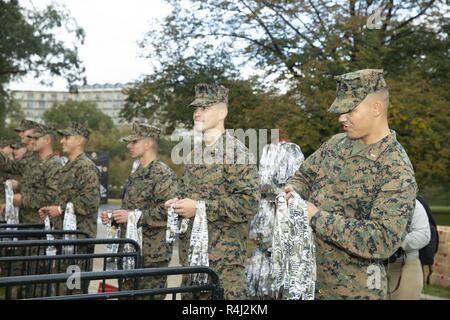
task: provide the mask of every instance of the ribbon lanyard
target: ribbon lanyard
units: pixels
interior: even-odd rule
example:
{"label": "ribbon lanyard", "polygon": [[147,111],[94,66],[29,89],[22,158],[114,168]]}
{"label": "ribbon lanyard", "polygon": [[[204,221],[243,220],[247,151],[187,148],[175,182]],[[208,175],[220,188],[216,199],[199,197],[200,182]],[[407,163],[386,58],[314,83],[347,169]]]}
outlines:
{"label": "ribbon lanyard", "polygon": [[292,192],[291,197],[286,205],[286,194],[282,193],[277,196],[277,211],[275,216],[272,249],[272,256],[274,275],[274,281],[273,286],[284,299],[301,300],[313,300],[315,292],[316,269],[315,254],[315,246],[312,231],[307,216],[307,202],[302,199],[297,193]]}
{"label": "ribbon lanyard", "polygon": [[189,219],[182,218],[181,223],[179,227],[179,222],[178,215],[174,212],[173,205],[168,209],[167,216],[166,242],[169,244],[173,244],[175,241],[178,235],[182,233],[185,233],[188,227],[189,223]]}
{"label": "ribbon lanyard", "polygon": [[[189,266],[204,266],[209,267],[208,246],[208,230],[206,210],[205,201],[197,201],[197,206],[191,234],[190,242],[189,255],[188,259],[189,263]],[[191,274],[189,277],[189,284],[197,284],[199,285],[206,284],[208,280],[208,275],[205,273],[201,273],[197,274]]]}
{"label": "ribbon lanyard", "polygon": [[19,213],[18,208],[15,208],[13,203],[14,191],[13,193],[12,182],[8,179],[5,183],[5,219],[7,222],[7,224],[18,224],[19,222]]}
{"label": "ribbon lanyard", "polygon": [[[112,218],[112,212],[111,210],[107,210],[108,217],[109,221],[107,225],[106,224],[107,238],[110,239],[120,239],[121,232],[121,228],[119,224],[115,223],[113,219]],[[117,258],[113,257],[110,257],[106,258],[106,268],[105,268],[107,271],[116,270],[118,269],[117,260]],[[110,253],[117,254],[118,252],[119,247],[119,243],[109,243],[106,247],[108,253]]]}
{"label": "ribbon lanyard", "polygon": [[[69,202],[67,202],[64,214],[63,226],[63,230],[76,230],[77,226],[76,215],[75,215],[73,203]],[[70,254],[74,254],[74,250],[75,250],[74,246],[64,246],[63,249],[63,254],[70,255]],[[76,239],[76,235],[66,235],[68,234],[64,235],[64,239],[67,240]]]}
{"label": "ribbon lanyard", "polygon": [[[139,243],[140,248],[142,248],[142,229],[137,227],[138,222],[143,212],[138,209],[133,210],[135,211],[128,211],[128,217],[126,233],[126,238],[131,239]],[[123,270],[130,270],[135,268],[135,262],[133,257],[124,257],[123,262]],[[125,244],[123,252],[134,252],[134,247],[130,244]]]}
{"label": "ribbon lanyard", "polygon": [[[57,251],[55,246],[51,245],[52,246],[47,246],[46,251],[46,255],[49,256],[55,256]],[[44,220],[44,226],[45,230],[49,230],[47,231],[53,230],[48,215],[47,215]],[[50,234],[46,234],[46,238],[47,240],[52,241],[54,240],[54,236]]]}

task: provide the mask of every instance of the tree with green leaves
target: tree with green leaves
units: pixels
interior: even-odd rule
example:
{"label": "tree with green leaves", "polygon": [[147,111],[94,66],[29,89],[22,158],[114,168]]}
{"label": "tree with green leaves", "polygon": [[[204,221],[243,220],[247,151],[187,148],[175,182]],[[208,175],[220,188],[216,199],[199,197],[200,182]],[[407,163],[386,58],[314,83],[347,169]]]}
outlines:
{"label": "tree with green leaves", "polygon": [[98,109],[95,102],[85,101],[79,101],[69,100],[64,103],[54,105],[43,113],[43,119],[46,124],[58,128],[62,128],[68,126],[71,121],[79,122],[89,129],[104,132],[106,136],[114,127],[112,119],[107,115]]}
{"label": "tree with green leaves", "polygon": [[[5,87],[11,80],[18,80],[27,74],[38,78],[44,75],[61,76],[67,79],[69,88],[73,89],[76,84],[80,82],[85,83],[85,78],[83,77],[84,69],[78,55],[78,46],[84,42],[85,33],[70,16],[64,8],[60,8],[53,4],[48,6],[44,10],[27,9],[20,5],[18,0],[0,0],[0,19],[1,23],[0,34],[0,127],[4,127],[5,109],[9,98]],[[56,33],[64,30],[74,37],[73,45],[69,45],[57,39]],[[46,85],[51,83],[43,81]]]}
{"label": "tree with green leaves", "polygon": [[[368,68],[382,68],[391,90],[391,124],[408,152],[415,167],[420,187],[437,183],[450,186],[448,147],[449,134],[443,128],[449,121],[448,106],[450,101],[449,6],[445,0],[370,1],[356,0],[337,1],[323,0],[300,1],[292,0],[165,0],[173,9],[160,23],[153,23],[151,29],[141,45],[151,59],[155,72],[133,89],[137,96],[129,100],[128,108],[136,113],[146,110],[148,116],[152,115],[157,105],[163,110],[170,105],[170,112],[162,116],[172,122],[173,117],[188,119],[183,108],[193,94],[194,82],[211,79],[226,83],[238,95],[230,98],[230,106],[239,110],[236,116],[231,116],[227,125],[259,128],[276,124],[290,139],[299,144],[308,155],[330,136],[338,132],[337,119],[326,112],[335,97],[336,85],[333,76],[347,72]],[[243,73],[255,70],[252,80],[243,80]],[[163,92],[171,97],[169,103],[159,97]],[[437,116],[430,116],[425,110],[432,110]],[[193,79],[188,82],[178,80],[186,78]],[[219,70],[220,77],[211,69]],[[145,92],[144,87],[153,89]],[[412,95],[410,88],[416,88]]]}

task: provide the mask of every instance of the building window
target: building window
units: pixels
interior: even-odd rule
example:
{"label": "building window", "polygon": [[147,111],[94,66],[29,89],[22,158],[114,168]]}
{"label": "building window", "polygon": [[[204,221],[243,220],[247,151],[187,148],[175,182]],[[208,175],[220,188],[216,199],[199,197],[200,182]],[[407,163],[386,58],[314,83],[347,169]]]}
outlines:
{"label": "building window", "polygon": [[54,93],[52,94],[51,95],[52,99],[56,100],[57,99],[57,95],[58,94]]}
{"label": "building window", "polygon": [[28,101],[27,103],[27,107],[30,109],[34,107],[34,102],[32,101]]}
{"label": "building window", "polygon": [[33,93],[31,92],[30,91],[27,95],[28,99],[33,99]]}
{"label": "building window", "polygon": [[45,108],[45,101],[39,101],[39,108]]}
{"label": "building window", "polygon": [[43,93],[40,94],[41,99],[44,99],[45,98],[45,94]]}

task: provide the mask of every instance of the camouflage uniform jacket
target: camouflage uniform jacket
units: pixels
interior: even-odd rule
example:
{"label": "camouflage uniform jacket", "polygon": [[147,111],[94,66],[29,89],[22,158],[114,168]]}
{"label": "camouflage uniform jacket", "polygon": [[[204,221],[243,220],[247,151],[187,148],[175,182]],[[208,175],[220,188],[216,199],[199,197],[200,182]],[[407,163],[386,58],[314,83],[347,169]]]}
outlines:
{"label": "camouflage uniform jacket", "polygon": [[[77,221],[77,229],[81,231],[86,232],[92,237],[96,236],[98,210],[100,202],[100,174],[95,164],[83,153],[73,160],[68,162],[61,170],[58,186],[57,204],[64,210],[68,202],[74,203],[74,211]],[[55,229],[63,229],[63,215],[54,219]]]}
{"label": "camouflage uniform jacket", "polygon": [[21,159],[16,161],[8,159],[2,154],[0,152],[0,170],[13,175],[20,176],[23,178],[27,178],[28,174],[25,174],[26,171],[29,170],[34,166],[40,162],[40,160],[36,153],[28,151]]}
{"label": "camouflage uniform jacket", "polygon": [[23,180],[21,185],[22,205],[20,211],[21,223],[41,223],[40,219],[38,215],[38,209],[55,203],[57,194],[60,171],[62,167],[55,156],[51,156],[46,159],[39,161],[36,165],[32,166],[27,174],[29,177]]}
{"label": "camouflage uniform jacket", "polygon": [[[311,223],[316,236],[317,260],[317,298],[338,299],[384,299],[386,291],[386,273],[382,261],[392,255],[400,246],[406,234],[406,228],[414,210],[417,189],[413,168],[405,151],[396,138],[396,133],[391,130],[391,134],[374,144],[364,147],[361,142],[349,140],[344,133],[336,135],[325,143],[303,163],[298,171],[288,182],[305,199],[317,206],[320,211],[312,218]],[[361,148],[355,148],[359,143]]]}
{"label": "camouflage uniform jacket", "polygon": [[[157,262],[169,262],[172,252],[172,247],[166,243],[165,234],[166,234],[167,216],[164,212],[164,203],[169,199],[176,197],[177,187],[177,179],[175,173],[164,163],[156,159],[150,163],[147,167],[140,167],[133,173],[129,177],[125,187],[122,205],[123,209],[131,210],[138,209],[142,211],[142,216],[139,221],[138,225],[142,227],[143,239],[143,249],[144,265],[147,266]],[[124,229],[121,234],[124,235],[125,231]]]}
{"label": "camouflage uniform jacket", "polygon": [[[31,152],[27,152],[22,159],[16,161],[8,159],[0,152],[0,170],[5,179],[4,182],[8,179],[15,179],[20,182],[19,189],[22,184],[27,184],[29,180],[33,178],[31,174],[32,168],[40,162],[39,158],[35,153]],[[4,186],[2,183],[2,190],[0,200],[2,203],[4,200]],[[24,222],[20,220],[21,223]]]}
{"label": "camouflage uniform jacket", "polygon": [[[214,145],[207,147],[203,144],[201,148],[195,148],[189,157],[194,155],[194,159],[190,158],[191,163],[185,165],[185,172],[182,179],[183,189],[182,197],[205,201],[208,222],[209,260],[213,265],[229,266],[234,265],[245,266],[247,251],[247,242],[249,230],[249,222],[257,211],[260,197],[259,188],[259,178],[256,165],[252,155],[245,146],[236,138],[226,132]],[[186,265],[192,224],[193,218],[186,233],[180,235],[180,261]],[[197,165],[193,160],[201,155],[205,149],[209,150],[210,154],[220,160],[215,163],[205,161]],[[227,141],[226,147],[222,148],[223,140]]]}

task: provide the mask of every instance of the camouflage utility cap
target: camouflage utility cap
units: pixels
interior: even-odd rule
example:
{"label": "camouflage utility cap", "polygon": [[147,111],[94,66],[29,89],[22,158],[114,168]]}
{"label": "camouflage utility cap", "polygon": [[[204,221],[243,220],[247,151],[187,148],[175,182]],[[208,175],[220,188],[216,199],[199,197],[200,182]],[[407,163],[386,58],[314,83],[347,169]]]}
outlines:
{"label": "camouflage utility cap", "polygon": [[21,132],[28,130],[37,128],[39,125],[40,124],[36,122],[31,120],[23,119],[20,123],[18,127],[14,129],[16,130],[14,131]]}
{"label": "camouflage utility cap", "polygon": [[228,103],[228,89],[222,85],[218,86],[213,86],[206,84],[197,84],[195,88],[195,100],[188,105],[194,107],[207,107],[217,103]]}
{"label": "camouflage utility cap", "polygon": [[30,138],[39,138],[48,135],[54,135],[55,131],[54,129],[48,126],[41,124],[36,128],[34,129],[32,133],[27,136]]}
{"label": "camouflage utility cap", "polygon": [[365,99],[368,94],[387,88],[387,85],[384,79],[382,69],[365,69],[354,72],[343,74],[344,75],[335,76],[337,83],[337,96],[328,111],[332,113],[342,114],[349,112],[355,108]]}
{"label": "camouflage utility cap", "polygon": [[13,143],[16,141],[12,139],[3,138],[1,139],[0,140],[0,148],[3,148],[8,147]]}
{"label": "camouflage utility cap", "polygon": [[64,136],[76,136],[78,135],[88,139],[90,134],[89,130],[79,123],[75,122],[71,122],[70,126],[66,129],[58,130],[58,133]]}
{"label": "camouflage utility cap", "polygon": [[152,137],[153,138],[158,137],[161,131],[158,127],[145,123],[135,122],[133,125],[133,134],[130,135],[125,137],[121,138],[121,141],[125,142],[129,142],[136,141],[146,138]]}

